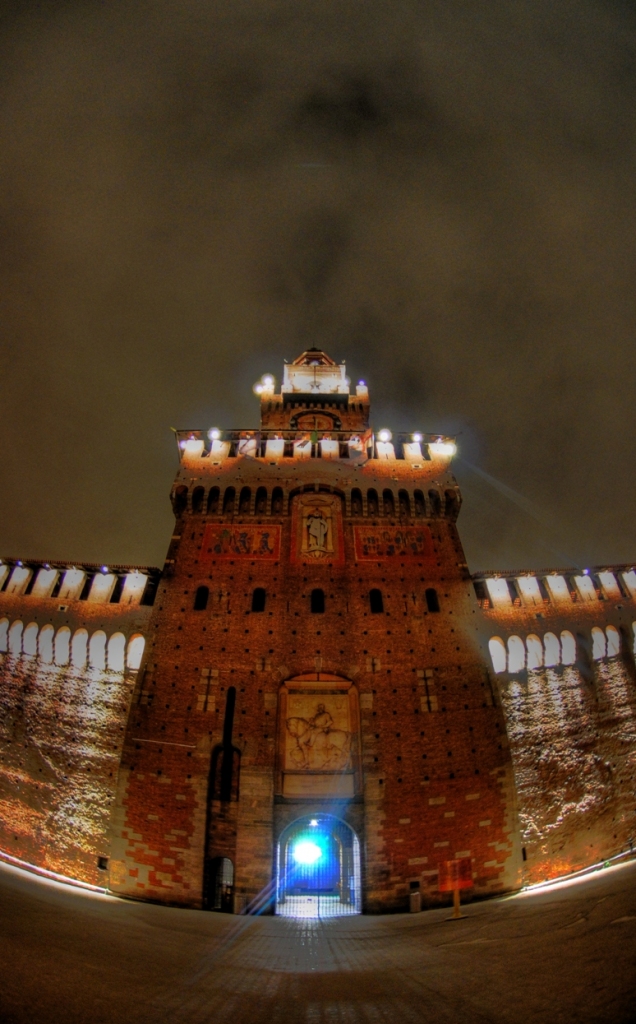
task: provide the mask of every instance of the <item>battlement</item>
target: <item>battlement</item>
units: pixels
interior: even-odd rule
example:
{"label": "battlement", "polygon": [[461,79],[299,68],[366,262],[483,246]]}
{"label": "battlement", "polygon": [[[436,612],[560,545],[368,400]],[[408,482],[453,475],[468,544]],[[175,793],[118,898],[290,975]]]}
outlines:
{"label": "battlement", "polygon": [[211,464],[219,465],[230,459],[242,459],[261,460],[267,463],[278,463],[286,459],[298,461],[318,459],[364,464],[371,460],[390,462],[404,461],[413,469],[431,468],[431,463],[439,463],[442,469],[446,469],[456,451],[454,438],[438,434],[400,433],[393,435],[387,430],[381,430],[377,435],[371,431],[350,431],[317,429],[271,430],[267,429],[249,430],[232,429],[224,431],[216,428],[206,432],[202,430],[176,430],[176,437],[180,459],[190,462],[209,459]]}
{"label": "battlement", "polygon": [[117,565],[108,566],[91,563],[74,563],[25,559],[5,558],[0,560],[0,596],[29,597],[36,599],[67,602],[84,601],[93,604],[152,605],[161,573],[158,568],[145,566]]}
{"label": "battlement", "polygon": [[607,601],[636,600],[636,571],[631,563],[611,566],[599,566],[581,571],[573,569],[547,569],[532,571],[488,571],[472,574],[476,595],[483,610],[499,612],[516,608],[535,608],[535,606],[554,605],[562,609],[569,604]]}

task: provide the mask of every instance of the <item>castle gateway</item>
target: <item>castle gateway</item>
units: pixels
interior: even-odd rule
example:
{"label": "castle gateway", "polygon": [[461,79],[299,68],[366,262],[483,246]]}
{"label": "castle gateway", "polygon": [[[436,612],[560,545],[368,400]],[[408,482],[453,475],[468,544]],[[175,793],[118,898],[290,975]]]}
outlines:
{"label": "castle gateway", "polygon": [[450,469],[455,443],[437,435],[372,433],[366,385],[351,391],[344,368],[313,348],[285,367],[280,393],[268,376],[260,383],[261,428],[178,432],[180,464],[172,495],[176,523],[163,570],[5,560],[0,567],[0,652],[1,668],[0,857],[132,897],[231,912],[267,910],[300,916],[405,910],[414,891],[426,906],[440,900],[440,878],[459,860],[473,897],[503,892],[604,859],[629,846],[634,831],[635,699],[633,655],[636,577],[632,566],[470,575],[456,526],[462,498]]}

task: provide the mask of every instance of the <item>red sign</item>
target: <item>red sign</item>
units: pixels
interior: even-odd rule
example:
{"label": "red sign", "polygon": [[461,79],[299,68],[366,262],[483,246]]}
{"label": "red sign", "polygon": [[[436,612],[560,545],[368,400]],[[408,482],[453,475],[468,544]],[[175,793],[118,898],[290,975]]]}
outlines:
{"label": "red sign", "polygon": [[236,525],[208,524],[205,529],[201,549],[201,559],[234,559],[238,558],[278,560],[280,556],[281,536],[281,526],[276,524],[264,526],[258,525]]}
{"label": "red sign", "polygon": [[433,548],[429,528],[424,525],[415,527],[411,526],[398,527],[378,525],[379,526],[355,525],[354,530],[356,560],[403,559],[418,559],[433,557]]}
{"label": "red sign", "polygon": [[451,891],[473,887],[472,866],[472,859],[469,857],[464,857],[443,862],[439,864],[439,879],[438,888],[440,892]]}

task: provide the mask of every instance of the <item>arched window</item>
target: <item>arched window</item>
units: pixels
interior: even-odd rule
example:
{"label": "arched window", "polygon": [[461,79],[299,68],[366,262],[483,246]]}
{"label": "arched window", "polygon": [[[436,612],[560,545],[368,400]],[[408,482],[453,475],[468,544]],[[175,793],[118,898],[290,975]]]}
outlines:
{"label": "arched window", "polygon": [[265,612],[266,596],[266,590],[260,587],[254,589],[252,596],[251,612]]}
{"label": "arched window", "polygon": [[271,509],[272,515],[282,515],[283,511],[283,490],[279,486],[273,489],[272,498],[272,504]]}
{"label": "arched window", "polygon": [[187,509],[188,489],[185,485],[180,485],[174,490],[173,506],[175,515],[181,514]]}
{"label": "arched window", "polygon": [[368,517],[377,517],[379,514],[379,503],[377,491],[372,488],[367,491],[367,501]]}
{"label": "arched window", "polygon": [[492,662],[494,672],[498,674],[506,671],[506,649],[502,640],[498,637],[492,637],[489,641],[489,650]]}
{"label": "arched window", "polygon": [[409,493],[405,490],[401,489],[398,494],[399,510],[400,517],[410,517],[411,513]]}
{"label": "arched window", "polygon": [[545,667],[553,667],[560,664],[561,656],[559,639],[553,632],[547,632],[544,637],[544,649],[545,653],[544,660]]}
{"label": "arched window", "polygon": [[21,621],[17,620],[13,622],[9,631],[9,652],[15,657],[21,656],[22,651],[22,642],[23,624]]}
{"label": "arched window", "polygon": [[352,516],[362,516],[363,510],[362,495],[360,489],[354,488],[351,493],[351,512]]}
{"label": "arched window", "polygon": [[527,666],[528,670],[535,670],[543,667],[543,646],[539,637],[532,634],[526,638],[527,658]]}
{"label": "arched window", "polygon": [[239,514],[244,515],[248,515],[250,511],[251,495],[251,488],[246,486],[241,489],[239,503]]}
{"label": "arched window", "polygon": [[[633,647],[632,647],[634,655],[636,656],[636,622],[632,623],[633,643]],[[7,649],[0,646],[0,650]],[[0,625],[0,637],[1,635],[1,623]]]}
{"label": "arched window", "polygon": [[71,661],[73,666],[77,668],[85,668],[87,660],[88,634],[86,628],[79,628],[73,636],[71,647]]}
{"label": "arched window", "polygon": [[235,499],[235,487],[227,487],[224,493],[223,504],[223,515],[231,515],[234,513]]}
{"label": "arched window", "polygon": [[414,491],[414,495],[415,515],[424,517],[426,513],[425,501],[423,493],[421,490],[418,489]]}
{"label": "arched window", "polygon": [[453,520],[456,520],[459,513],[459,500],[457,492],[449,489],[445,491],[445,510],[447,517]]}
{"label": "arched window", "polygon": [[383,613],[384,610],[383,605],[383,597],[380,589],[375,588],[370,591],[369,597],[370,603],[370,611],[374,614]]}
{"label": "arched window", "polygon": [[132,671],[137,671],[141,664],[145,646],[145,642],[144,637],[140,634],[134,634],[130,639],[128,643],[126,659],[128,669]]}
{"label": "arched window", "polygon": [[98,630],[90,637],[89,648],[89,664],[92,669],[99,670],[104,670],[106,666],[106,633],[102,630]]}
{"label": "arched window", "polygon": [[576,642],[572,633],[568,631],[561,631],[561,644],[562,658],[561,658],[563,665],[573,665],[576,661]]}
{"label": "arched window", "polygon": [[198,486],[193,490],[192,497],[192,509],[193,513],[201,513],[203,507],[205,490],[202,486]]}
{"label": "arched window", "polygon": [[108,642],[107,655],[108,667],[112,672],[124,672],[124,663],[126,640],[123,633],[117,632],[111,636]]}
{"label": "arched window", "polygon": [[385,489],[383,492],[383,507],[385,516],[394,517],[395,515],[395,502],[393,492],[389,489]]}
{"label": "arched window", "polygon": [[325,599],[324,590],[317,588],[312,590],[310,600],[310,609],[312,613],[324,613],[325,609]]}
{"label": "arched window", "polygon": [[71,633],[70,628],[66,626],[62,626],[57,632],[55,639],[55,655],[54,660],[56,665],[61,666],[65,666],[69,664],[70,658],[70,643]]}
{"label": "arched window", "polygon": [[509,673],[514,674],[522,671],[525,667],[525,649],[522,639],[514,635],[508,639],[508,669]]}
{"label": "arched window", "polygon": [[430,489],[428,493],[431,510],[431,515],[434,517],[438,517],[441,513],[441,497],[438,491],[434,489]]}
{"label": "arched window", "polygon": [[265,515],[267,506],[267,491],[265,487],[259,487],[256,493],[255,506],[255,513],[258,515]]}
{"label": "arched window", "polygon": [[8,645],[8,634],[9,622],[8,618],[2,618],[0,621],[0,652],[7,653]]}
{"label": "arched window", "polygon": [[208,495],[207,508],[207,513],[210,515],[218,515],[220,491],[218,486],[216,486],[211,488]]}
{"label": "arched window", "polygon": [[437,613],[440,611],[440,607],[437,592],[434,588],[427,588],[425,591],[425,599],[428,612]]}
{"label": "arched window", "polygon": [[209,597],[209,589],[207,586],[203,585],[198,587],[195,593],[194,606],[194,611],[201,611],[206,610]]}
{"label": "arched window", "polygon": [[52,664],[54,659],[53,645],[54,637],[54,627],[50,624],[45,624],[40,632],[38,642],[39,654],[42,661],[46,664]]}
{"label": "arched window", "polygon": [[593,627],[591,632],[592,636],[592,642],[593,646],[592,653],[593,660],[602,660],[606,655],[606,639],[603,630],[598,627]]}
{"label": "arched window", "polygon": [[23,653],[27,656],[34,657],[38,654],[37,645],[37,640],[39,629],[37,623],[31,621],[24,630],[22,643]]}
{"label": "arched window", "polygon": [[617,629],[614,626],[610,625],[606,628],[607,644],[607,657],[614,657],[620,654],[620,636]]}

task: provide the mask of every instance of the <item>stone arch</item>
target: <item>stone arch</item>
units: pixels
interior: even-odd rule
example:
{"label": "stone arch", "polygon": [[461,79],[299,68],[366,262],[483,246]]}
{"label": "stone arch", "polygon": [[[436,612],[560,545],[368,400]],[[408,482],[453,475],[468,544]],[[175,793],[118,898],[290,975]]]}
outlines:
{"label": "stone arch", "polygon": [[280,487],[275,487],[272,492],[271,515],[282,515],[284,507],[284,498],[283,489]]}
{"label": "stone arch", "polygon": [[608,625],[606,629],[607,647],[607,657],[614,657],[619,655],[621,647],[620,639],[620,635],[617,629],[612,625]]}
{"label": "stone arch", "polygon": [[261,485],[257,490],[255,501],[255,511],[256,515],[265,515],[267,510],[267,489]]}
{"label": "stone arch", "polygon": [[456,520],[459,514],[460,504],[460,500],[457,491],[448,488],[445,492],[445,510],[446,516],[452,520]]}
{"label": "stone arch", "polygon": [[508,638],[508,670],[510,674],[515,674],[525,669],[525,657],[526,653],[524,644],[520,637],[513,635]]}
{"label": "stone arch", "polygon": [[404,489],[400,489],[398,493],[398,505],[400,518],[411,518],[411,506],[410,497],[408,491]]}
{"label": "stone arch", "polygon": [[104,670],[106,667],[106,633],[102,630],[97,630],[90,638],[88,651],[90,668],[96,670]]}
{"label": "stone arch", "polygon": [[426,517],[426,507],[424,495],[421,489],[416,489],[414,492],[414,499],[415,517]]}
{"label": "stone arch", "polygon": [[107,650],[107,662],[109,670],[116,672],[123,672],[125,667],[125,659],[126,639],[123,633],[117,632],[112,635],[108,641]]}
{"label": "stone arch", "polygon": [[71,662],[74,667],[82,669],[86,667],[88,651],[88,631],[83,627],[76,630],[73,636],[71,646]]}
{"label": "stone arch", "polygon": [[9,630],[9,643],[8,641],[9,652],[15,657],[19,657],[22,653],[22,645],[23,623],[19,620],[15,620],[12,624]]}
{"label": "stone arch", "polygon": [[568,630],[561,631],[561,660],[563,665],[574,665],[577,659],[576,642],[574,635]]}
{"label": "stone arch", "polygon": [[360,843],[357,835],[351,826],[333,814],[317,812],[295,819],[280,834],[277,851],[276,914],[281,916],[300,917],[327,917],[361,913],[361,880]]}
{"label": "stone arch", "polygon": [[600,660],[606,657],[607,649],[606,636],[602,629],[596,626],[594,626],[591,631],[592,641],[592,658],[596,661]]}
{"label": "stone arch", "polygon": [[33,657],[37,656],[38,650],[38,643],[37,643],[39,628],[37,622],[30,622],[24,630],[22,640],[22,649],[25,656]]}
{"label": "stone arch", "polygon": [[496,674],[500,674],[506,671],[507,663],[506,646],[500,637],[496,636],[489,639],[489,650],[492,663],[493,669]]}
{"label": "stone arch", "polygon": [[528,670],[536,670],[542,667],[544,659],[543,654],[543,645],[541,640],[536,634],[529,634],[526,639],[527,658],[526,662]]}
{"label": "stone arch", "polygon": [[375,488],[370,488],[367,492],[367,506],[368,516],[374,518],[379,516],[379,501],[377,492]]}
{"label": "stone arch", "polygon": [[558,637],[553,632],[547,632],[544,636],[544,663],[546,667],[554,667],[559,665],[561,661],[561,649]]}
{"label": "stone arch", "polygon": [[145,640],[143,636],[137,633],[132,635],[128,641],[126,657],[127,668],[131,671],[137,671],[141,664],[145,646]]}
{"label": "stone arch", "polygon": [[363,507],[362,494],[360,488],[353,488],[351,494],[351,515],[354,517],[362,516],[363,512]]}
{"label": "stone arch", "polygon": [[0,621],[0,653],[6,653],[8,648],[8,641],[9,619],[4,616]]}
{"label": "stone arch", "polygon": [[52,664],[54,659],[54,651],[53,647],[54,635],[54,627],[50,624],[46,624],[41,629],[38,640],[38,649],[41,660],[46,664]]}
{"label": "stone arch", "polygon": [[65,666],[69,664],[70,658],[70,651],[71,631],[68,626],[63,626],[58,629],[55,637],[54,650],[54,661],[57,666]]}

